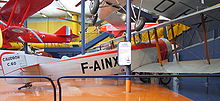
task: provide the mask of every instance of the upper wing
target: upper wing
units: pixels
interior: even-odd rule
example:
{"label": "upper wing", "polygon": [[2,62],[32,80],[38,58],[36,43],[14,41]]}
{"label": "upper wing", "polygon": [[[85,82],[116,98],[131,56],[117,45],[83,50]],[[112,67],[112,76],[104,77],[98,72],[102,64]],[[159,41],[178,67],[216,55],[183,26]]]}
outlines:
{"label": "upper wing", "polygon": [[220,71],[220,66],[219,68],[220,63],[220,59],[211,59],[211,64],[208,64],[206,60],[198,60],[188,61],[172,62],[164,63],[162,67],[161,67],[159,63],[155,63],[142,66],[134,70],[134,72],[143,72],[160,73],[219,73]]}
{"label": "upper wing", "polygon": [[[16,5],[15,11],[14,11],[12,19],[12,23],[13,23],[17,24],[21,22],[24,16],[24,20],[25,19],[30,16],[37,12],[38,11],[49,5],[49,4],[53,2],[53,0],[10,0],[1,8],[0,13],[0,14],[2,18],[2,20],[8,21],[12,12],[14,6]],[[25,17],[24,15],[26,11],[27,13],[27,14]]]}
{"label": "upper wing", "polygon": [[[201,1],[201,2],[194,0],[152,0],[143,0],[143,3],[141,7],[142,7],[150,11],[161,15],[171,19],[177,18],[181,16],[186,15],[199,10],[212,6],[216,4],[220,3],[219,0],[207,0],[204,2]],[[133,2],[132,3],[139,7],[140,5],[140,0],[133,0]]]}

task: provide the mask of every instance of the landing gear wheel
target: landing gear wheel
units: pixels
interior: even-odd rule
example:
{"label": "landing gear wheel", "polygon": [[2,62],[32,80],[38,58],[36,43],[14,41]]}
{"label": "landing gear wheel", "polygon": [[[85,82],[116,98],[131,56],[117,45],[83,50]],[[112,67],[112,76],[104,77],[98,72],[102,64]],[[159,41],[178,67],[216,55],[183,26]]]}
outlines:
{"label": "landing gear wheel", "polygon": [[[170,77],[162,77],[164,78],[159,78],[160,82],[160,83],[165,85],[170,84],[168,83],[172,80],[171,79]],[[158,74],[161,75],[171,75],[167,73],[162,73],[164,74]]]}
{"label": "landing gear wheel", "polygon": [[145,24],[145,18],[141,17],[140,17],[138,21],[138,18],[135,22],[134,30],[136,31],[140,31],[142,28],[143,30],[143,28]]}
{"label": "landing gear wheel", "polygon": [[96,15],[93,15],[92,22],[93,27],[96,23],[98,18],[98,14],[94,14]]}
{"label": "landing gear wheel", "polygon": [[[149,78],[140,78],[140,82],[141,81],[144,83],[150,83],[151,81],[151,79]],[[138,74],[142,75],[153,75],[150,73],[146,73],[141,72],[141,73]]]}
{"label": "landing gear wheel", "polygon": [[97,13],[99,6],[100,3],[99,0],[91,0],[90,5],[89,9],[90,7],[90,13],[94,15],[95,14]]}

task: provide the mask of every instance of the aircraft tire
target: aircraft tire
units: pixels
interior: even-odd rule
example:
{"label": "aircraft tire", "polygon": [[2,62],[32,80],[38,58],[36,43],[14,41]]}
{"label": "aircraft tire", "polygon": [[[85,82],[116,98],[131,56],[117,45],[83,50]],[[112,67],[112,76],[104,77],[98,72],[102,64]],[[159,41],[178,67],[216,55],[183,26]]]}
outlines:
{"label": "aircraft tire", "polygon": [[145,24],[145,18],[141,17],[140,16],[139,20],[136,20],[135,23],[135,29],[133,30],[138,31],[140,31],[142,28],[143,30],[143,28]]}
{"label": "aircraft tire", "polygon": [[[158,81],[162,84],[166,85],[170,83],[171,79],[170,77],[165,77],[163,78],[159,78],[160,81]],[[164,74],[158,74],[161,75],[171,75],[167,73],[162,73]]]}
{"label": "aircraft tire", "polygon": [[89,9],[90,7],[90,13],[94,15],[96,14],[99,8],[100,1],[98,0],[91,0],[90,5]]}
{"label": "aircraft tire", "polygon": [[[150,83],[151,82],[151,78],[140,78],[140,82],[141,81],[144,83]],[[138,74],[140,75],[153,75],[150,73],[145,73],[141,72],[141,73]]]}

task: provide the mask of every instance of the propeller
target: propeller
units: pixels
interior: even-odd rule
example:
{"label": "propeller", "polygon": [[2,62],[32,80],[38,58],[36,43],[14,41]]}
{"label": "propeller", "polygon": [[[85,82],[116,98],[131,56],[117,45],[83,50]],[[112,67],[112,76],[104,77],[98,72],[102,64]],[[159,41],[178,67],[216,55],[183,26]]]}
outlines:
{"label": "propeller", "polygon": [[73,22],[80,24],[81,24],[81,22],[69,19],[59,17],[55,17],[59,19],[68,21]]}
{"label": "propeller", "polygon": [[60,8],[56,8],[59,10],[71,13],[73,15],[82,15],[80,13],[68,10]]}

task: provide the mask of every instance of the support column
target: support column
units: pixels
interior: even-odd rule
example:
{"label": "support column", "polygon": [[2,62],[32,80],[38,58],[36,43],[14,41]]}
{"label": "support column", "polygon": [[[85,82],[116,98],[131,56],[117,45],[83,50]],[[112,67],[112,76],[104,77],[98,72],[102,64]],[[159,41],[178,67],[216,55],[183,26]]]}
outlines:
{"label": "support column", "polygon": [[81,27],[81,41],[82,39],[81,43],[82,41],[82,45],[81,48],[82,46],[81,53],[81,54],[85,54],[85,0],[81,0],[81,22],[82,20]]}
{"label": "support column", "polygon": [[162,61],[161,53],[160,50],[158,38],[157,33],[157,29],[155,27],[154,31],[156,43],[157,53],[159,62],[161,65],[162,66],[163,66]]}
{"label": "support column", "polygon": [[23,48],[24,47],[25,54],[29,54],[28,49],[28,43],[26,42],[24,42],[23,46],[24,44]]}
{"label": "support column", "polygon": [[[126,0],[126,41],[129,41],[130,43],[131,39],[131,11],[130,13],[131,9],[131,0]],[[126,92],[129,93],[131,92],[131,78],[126,78]],[[130,75],[131,73],[131,65],[127,65],[126,68],[126,75]]]}
{"label": "support column", "polygon": [[177,54],[176,41],[174,38],[175,38],[174,33],[173,24],[171,24],[171,32],[173,40],[172,38],[174,46],[174,50],[175,56],[177,63],[179,60]]}
{"label": "support column", "polygon": [[202,28],[204,35],[204,45],[205,49],[206,57],[208,64],[210,64],[210,60],[209,56],[208,45],[207,40],[206,27],[204,18],[204,14],[201,14],[201,16]]}
{"label": "support column", "polygon": [[[79,28],[79,24],[77,22],[73,22],[72,25],[72,32],[73,34],[77,34],[78,36]],[[74,21],[78,21],[78,16],[76,15],[72,15],[72,20]]]}

